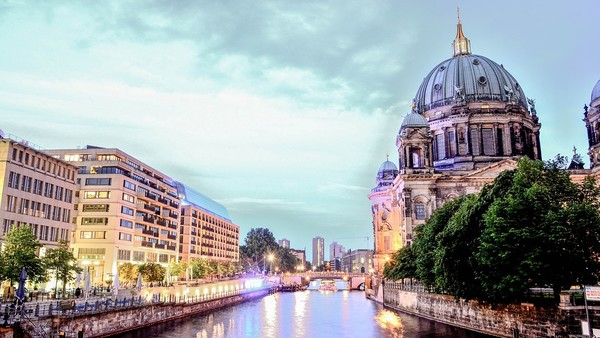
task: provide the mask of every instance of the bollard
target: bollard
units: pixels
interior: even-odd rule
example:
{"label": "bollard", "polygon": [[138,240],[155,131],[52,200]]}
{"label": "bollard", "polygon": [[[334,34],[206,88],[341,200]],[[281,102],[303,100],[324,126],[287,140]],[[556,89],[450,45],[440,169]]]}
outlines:
{"label": "bollard", "polygon": [[36,303],[35,310],[35,315],[36,317],[39,316],[39,303]]}

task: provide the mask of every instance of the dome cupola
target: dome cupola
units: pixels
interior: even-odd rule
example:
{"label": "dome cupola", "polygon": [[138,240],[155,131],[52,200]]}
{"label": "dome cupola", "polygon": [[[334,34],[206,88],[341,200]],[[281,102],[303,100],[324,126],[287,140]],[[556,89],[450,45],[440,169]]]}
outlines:
{"label": "dome cupola", "polygon": [[372,189],[372,192],[382,191],[388,188],[392,185],[394,180],[398,174],[398,168],[393,162],[389,161],[389,156],[381,165],[378,171],[376,179],[376,187]]}
{"label": "dome cupola", "polygon": [[591,101],[589,102],[594,103],[599,97],[600,99],[600,79],[595,85],[592,91],[591,96]]}

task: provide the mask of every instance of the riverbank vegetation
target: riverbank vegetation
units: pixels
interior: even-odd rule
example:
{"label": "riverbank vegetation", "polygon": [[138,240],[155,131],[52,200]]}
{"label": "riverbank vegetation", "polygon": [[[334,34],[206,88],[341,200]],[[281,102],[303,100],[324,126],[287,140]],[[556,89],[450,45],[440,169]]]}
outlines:
{"label": "riverbank vegetation", "polygon": [[385,267],[384,277],[391,280],[415,279],[434,292],[447,293],[459,298],[474,299],[496,303],[505,303],[525,300],[531,288],[551,288],[557,301],[561,290],[574,285],[593,285],[599,282],[600,274],[600,220],[599,204],[600,190],[594,180],[588,178],[581,184],[573,183],[567,171],[562,170],[562,159],[558,156],[554,161],[544,162],[521,159],[516,170],[502,172],[491,184],[485,186],[479,194],[467,195],[448,202],[434,212],[429,220],[417,229],[413,245],[399,250]]}

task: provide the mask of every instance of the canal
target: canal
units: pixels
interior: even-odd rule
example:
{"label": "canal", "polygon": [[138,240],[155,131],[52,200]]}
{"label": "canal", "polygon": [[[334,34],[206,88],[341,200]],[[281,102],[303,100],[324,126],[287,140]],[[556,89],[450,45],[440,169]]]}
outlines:
{"label": "canal", "polygon": [[370,300],[366,299],[363,292],[355,291],[322,292],[316,291],[302,291],[293,293],[280,293],[267,296],[261,299],[244,303],[209,314],[149,327],[113,337],[126,338],[179,338],[188,337],[199,338],[224,337],[375,337],[411,338],[416,337],[490,337],[484,335],[464,330],[401,313],[395,313]]}

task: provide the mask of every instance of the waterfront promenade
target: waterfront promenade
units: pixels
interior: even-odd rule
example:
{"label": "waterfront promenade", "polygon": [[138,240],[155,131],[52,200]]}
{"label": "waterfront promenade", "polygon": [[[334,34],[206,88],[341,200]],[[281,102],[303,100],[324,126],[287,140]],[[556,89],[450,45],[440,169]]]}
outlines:
{"label": "waterfront promenade", "polygon": [[24,330],[32,337],[59,337],[62,331],[65,337],[74,336],[97,337],[128,330],[212,310],[221,307],[268,294],[273,286],[260,278],[245,278],[204,284],[181,284],[162,287],[147,287],[138,292],[134,289],[120,289],[117,295],[106,295],[95,297],[27,302],[21,305],[11,304],[4,304],[2,309],[5,319],[5,325],[14,325],[16,337]]}

